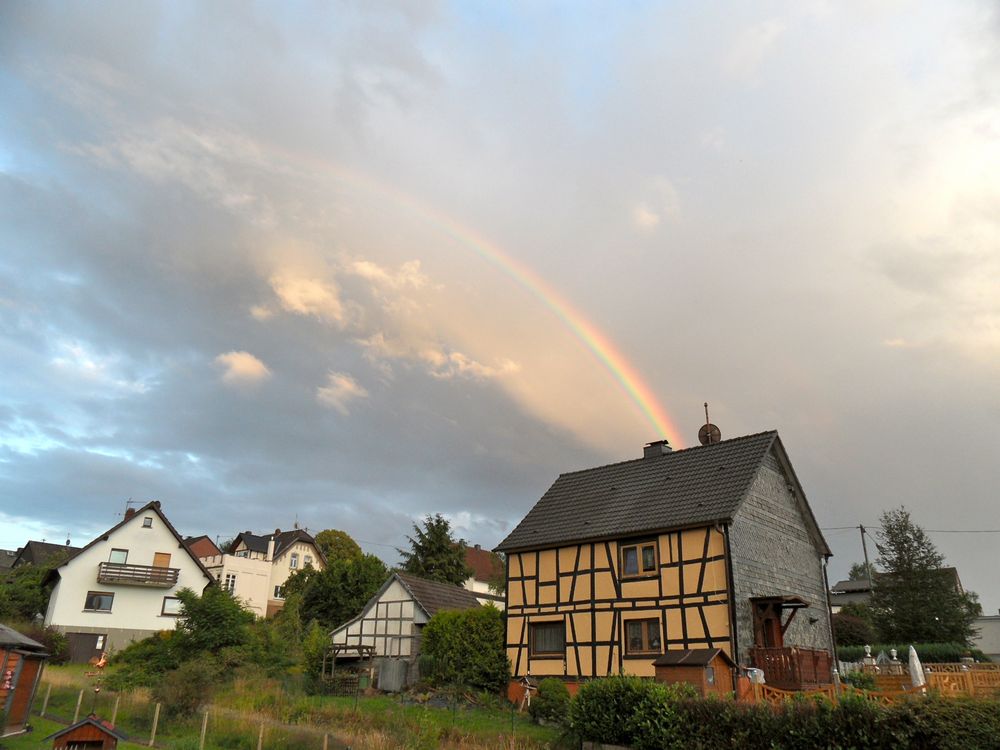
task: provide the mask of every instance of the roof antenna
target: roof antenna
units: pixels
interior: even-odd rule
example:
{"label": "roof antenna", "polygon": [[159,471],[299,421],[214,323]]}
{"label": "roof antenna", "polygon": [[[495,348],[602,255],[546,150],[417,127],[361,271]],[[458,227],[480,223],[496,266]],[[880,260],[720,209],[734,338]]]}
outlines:
{"label": "roof antenna", "polygon": [[698,438],[701,445],[705,446],[717,443],[721,441],[721,432],[717,426],[711,423],[709,416],[708,405],[706,401],[704,404],[706,423],[699,429]]}

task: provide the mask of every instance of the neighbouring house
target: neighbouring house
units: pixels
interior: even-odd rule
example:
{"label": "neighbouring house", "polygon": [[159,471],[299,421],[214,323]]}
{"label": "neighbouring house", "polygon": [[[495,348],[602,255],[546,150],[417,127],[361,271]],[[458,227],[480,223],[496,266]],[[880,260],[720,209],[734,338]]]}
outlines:
{"label": "neighbouring house", "polygon": [[18,550],[10,550],[0,549],[0,571],[11,569],[18,555]]}
{"label": "neighbouring house", "polygon": [[481,604],[491,603],[499,609],[504,610],[504,596],[490,587],[498,581],[502,583],[504,574],[504,568],[500,557],[489,550],[482,549],[481,545],[477,544],[466,548],[465,561],[467,566],[472,569],[472,574],[463,584],[464,588],[474,593]]}
{"label": "neighbouring house", "polygon": [[0,623],[0,737],[7,737],[27,731],[27,725],[32,705],[42,673],[45,660],[48,656],[43,645]]}
{"label": "neighbouring house", "polygon": [[52,558],[58,556],[68,556],[77,552],[80,548],[70,546],[68,538],[66,544],[56,544],[43,541],[28,541],[25,546],[19,549],[11,567],[18,567],[25,564],[44,565]]}
{"label": "neighbouring house", "polygon": [[396,689],[414,682],[418,677],[421,630],[435,613],[444,610],[464,610],[481,606],[474,593],[458,586],[424,579],[406,573],[396,572],[388,579],[357,616],[332,631],[330,636],[333,647],[340,647],[341,658],[360,658],[360,647],[372,647],[380,670],[397,666],[400,674]]}
{"label": "neighbouring house", "polygon": [[44,621],[67,635],[71,662],[85,662],[111,649],[122,649],[130,643],[162,630],[174,629],[180,612],[179,589],[188,588],[200,594],[212,581],[211,575],[190,551],[163,512],[159,502],[154,501],[137,510],[129,508],[121,522],[96,538],[49,573],[49,581],[55,580]]}
{"label": "neighbouring house", "polygon": [[216,556],[222,554],[222,552],[213,540],[205,534],[197,537],[187,537],[184,541],[187,546],[196,557],[201,558]]}
{"label": "neighbouring house", "polygon": [[777,432],[771,431],[674,452],[665,440],[646,444],[642,458],[561,475],[497,549],[507,554],[507,649],[514,679],[559,676],[570,680],[624,673],[653,677],[654,660],[670,650],[720,649],[736,664],[763,668],[767,681],[776,687],[798,688],[831,682],[833,642],[824,569],[830,553]]}
{"label": "neighbouring house", "polygon": [[973,646],[983,652],[991,661],[1000,662],[1000,614],[977,617],[972,625],[976,632],[972,640]]}
{"label": "neighbouring house", "polygon": [[202,556],[201,561],[223,588],[241,600],[244,605],[260,617],[271,617],[285,605],[283,587],[289,576],[307,566],[322,571],[326,566],[326,559],[312,536],[301,528],[283,532],[277,528],[273,534],[258,535],[245,531],[237,535],[224,553]]}
{"label": "neighbouring house", "polygon": [[116,750],[119,739],[124,742],[127,738],[116,730],[114,725],[91,714],[86,718],[72,725],[62,729],[44,738],[42,742],[53,741],[52,750]]}

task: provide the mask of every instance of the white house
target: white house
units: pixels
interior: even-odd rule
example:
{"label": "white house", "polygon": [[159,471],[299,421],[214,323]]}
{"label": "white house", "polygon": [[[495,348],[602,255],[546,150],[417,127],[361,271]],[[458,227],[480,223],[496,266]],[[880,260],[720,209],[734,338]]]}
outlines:
{"label": "white house", "polygon": [[505,609],[505,598],[503,594],[496,591],[493,587],[499,582],[502,593],[505,580],[505,571],[503,563],[500,557],[491,551],[483,549],[477,544],[465,549],[465,563],[472,571],[472,575],[461,585],[466,589],[474,593],[481,604],[491,604],[501,610]]}
{"label": "white house", "polygon": [[89,543],[49,574],[56,580],[44,621],[67,635],[71,661],[86,661],[110,649],[119,649],[159,631],[175,628],[179,610],[178,590],[189,588],[200,594],[212,581],[210,574],[191,552],[163,513],[159,502],[154,501],[137,510],[128,510],[121,522]]}
{"label": "white house", "polygon": [[260,617],[271,617],[284,606],[283,587],[289,576],[308,565],[319,571],[325,569],[326,561],[312,536],[300,529],[283,532],[277,528],[273,534],[257,535],[245,531],[237,535],[224,554],[206,556],[199,559],[223,588],[231,592],[249,609]]}
{"label": "white house", "polygon": [[[396,572],[391,576],[357,616],[332,631],[330,635],[332,646],[342,646],[339,658],[360,657],[360,646],[372,647],[383,668],[387,659],[405,662],[399,686],[413,680],[417,673],[416,666],[420,651],[420,637],[422,628],[436,612],[444,610],[461,610],[479,607],[480,603],[472,592],[454,585],[426,580],[409,574]],[[399,689],[386,687],[380,683],[381,689]]]}

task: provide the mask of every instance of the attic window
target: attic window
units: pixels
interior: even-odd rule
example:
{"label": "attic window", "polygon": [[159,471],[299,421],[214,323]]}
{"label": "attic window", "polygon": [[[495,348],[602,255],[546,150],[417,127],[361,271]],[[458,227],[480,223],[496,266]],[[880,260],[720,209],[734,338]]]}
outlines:
{"label": "attic window", "polygon": [[151,528],[152,526],[152,517],[144,517],[143,520],[142,527],[145,528]]}
{"label": "attic window", "polygon": [[655,541],[626,544],[621,546],[621,578],[655,575],[658,568],[657,551],[657,545]]}

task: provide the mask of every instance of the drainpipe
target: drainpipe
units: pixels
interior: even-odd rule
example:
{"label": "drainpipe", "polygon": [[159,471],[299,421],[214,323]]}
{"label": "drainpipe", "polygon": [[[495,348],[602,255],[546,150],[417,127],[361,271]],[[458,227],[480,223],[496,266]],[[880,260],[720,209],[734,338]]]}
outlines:
{"label": "drainpipe", "polygon": [[734,662],[738,665],[740,664],[739,653],[739,644],[737,627],[736,608],[736,594],[734,580],[729,528],[729,524],[723,524],[722,528],[725,544],[726,570],[729,595],[729,603],[730,625],[732,637],[732,657]]}
{"label": "drainpipe", "polygon": [[832,650],[836,664],[835,669],[839,669],[839,654],[837,649],[834,624],[832,618],[832,607],[830,599],[827,566],[828,566],[829,556],[824,556],[823,563],[823,580],[826,593],[826,597],[828,621]]}

